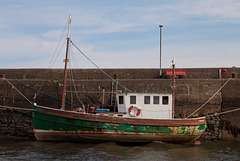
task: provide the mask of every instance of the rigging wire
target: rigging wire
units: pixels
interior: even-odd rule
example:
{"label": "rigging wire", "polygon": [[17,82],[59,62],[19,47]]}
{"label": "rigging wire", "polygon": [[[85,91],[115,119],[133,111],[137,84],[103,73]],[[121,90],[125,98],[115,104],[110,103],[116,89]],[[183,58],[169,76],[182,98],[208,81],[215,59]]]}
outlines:
{"label": "rigging wire", "polygon": [[[62,32],[62,34],[58,42],[57,47],[56,47],[53,55],[51,59],[48,67],[50,67],[50,65],[52,69],[53,64],[52,67],[51,64],[54,58],[59,46],[63,36],[66,30],[68,24],[68,20]],[[63,49],[61,47],[61,50],[59,52]],[[59,56],[59,53],[58,54]],[[57,57],[58,57],[58,56],[57,55]],[[56,62],[56,59],[55,60]]]}
{"label": "rigging wire", "polygon": [[[71,75],[71,67],[70,63],[68,63],[69,69],[68,67],[69,71],[67,73],[67,79],[68,77],[70,81],[67,81],[67,84],[69,82],[70,91],[70,95],[71,99],[70,98],[71,103],[73,103],[73,96],[72,89],[72,85],[71,78],[72,80]],[[71,56],[70,51],[69,49],[68,56],[68,60],[66,61],[70,62],[71,57],[70,54]],[[67,86],[68,86],[66,83],[66,89],[65,93],[67,90]],[[73,108],[71,104],[71,110],[73,110]]]}
{"label": "rigging wire", "polygon": [[73,58],[72,61],[73,59],[73,64],[76,68],[77,70],[78,68],[77,59],[76,59],[74,51],[72,50],[72,46],[70,49],[72,54],[73,52],[72,56]]}
{"label": "rigging wire", "polygon": [[119,85],[129,92],[131,92],[131,90],[119,83],[120,82],[114,79],[104,71],[98,66],[88,57],[71,41],[73,40],[70,40],[70,41],[75,48],[88,60],[96,67],[101,71],[108,77],[118,85]]}
{"label": "rigging wire", "polygon": [[15,87],[8,79],[4,78],[1,79],[7,80],[6,81],[7,83],[11,85],[12,89],[14,89],[25,99],[31,104],[33,103],[21,92],[16,88]]}
{"label": "rigging wire", "polygon": [[[57,55],[57,56],[54,61],[51,67],[50,66],[52,64],[49,64],[49,66],[50,70],[54,65],[56,62],[56,61],[58,58],[62,50],[65,45],[66,41],[65,40],[62,46]],[[40,87],[38,91],[36,91],[38,92],[34,94],[34,100],[32,101],[35,101],[39,93],[40,90],[41,92],[42,87],[45,85],[43,81],[40,82],[42,82],[42,86],[41,84]],[[48,73],[48,71],[47,73],[48,69],[43,77],[43,79],[46,78],[46,77]],[[52,63],[52,60],[51,61]]]}
{"label": "rigging wire", "polygon": [[0,105],[0,108],[7,109],[21,110],[24,111],[38,111],[35,109],[24,108],[14,107],[8,106]]}
{"label": "rigging wire", "polygon": [[[45,95],[60,101],[62,101],[62,99],[51,95],[41,91],[28,85],[27,85],[20,81],[16,79],[8,79],[4,78],[7,80],[14,80],[19,83],[33,90]],[[74,106],[79,107],[79,105],[75,104],[73,104]],[[67,101],[64,103],[70,104],[71,104],[71,103]],[[30,102],[32,105],[32,102],[31,101],[27,101]],[[25,96],[21,94],[24,98]],[[17,91],[17,88],[13,88],[16,89]]]}
{"label": "rigging wire", "polygon": [[75,82],[73,78],[73,72],[71,72],[72,77],[72,81],[74,90],[74,92],[76,95],[78,100],[81,104],[83,108],[83,109],[85,113],[85,106],[81,100],[78,94],[76,87]]}
{"label": "rigging wire", "polygon": [[[59,51],[55,59],[54,58],[56,54],[58,49],[59,49],[60,41],[61,43],[64,33],[65,33],[68,22],[68,20],[63,30],[60,38],[54,52],[52,57],[49,63],[48,68],[49,68],[51,69],[54,65],[56,62],[56,61],[58,58],[66,42],[67,41],[64,41],[62,46]],[[39,92],[35,93],[34,96],[33,101],[35,101],[39,93]],[[42,80],[42,85],[38,85],[41,87],[37,90],[41,91],[42,87],[45,85],[43,81]],[[48,69],[44,75],[43,74],[43,79],[45,79],[48,74],[48,70],[49,71]]]}
{"label": "rigging wire", "polygon": [[[33,101],[35,101],[39,93],[40,92],[38,92],[34,94]],[[44,85],[45,84],[41,85],[34,85],[33,88],[38,87],[36,86],[40,86],[39,90],[41,90]]]}
{"label": "rigging wire", "polygon": [[[83,106],[84,114],[85,112],[85,106],[81,100],[77,92],[77,91],[74,79],[73,68],[71,68],[71,63],[69,63],[70,69],[70,77],[72,81],[75,95],[76,95],[78,100],[81,104]],[[73,55],[74,55],[74,53],[72,51],[71,45],[70,48],[71,53],[69,53],[69,57],[70,61],[75,59],[75,57]],[[71,89],[71,93],[72,95],[72,91]],[[72,55],[73,56],[73,57],[72,59]],[[73,60],[72,62],[74,62]]]}
{"label": "rigging wire", "polygon": [[[61,48],[58,53],[52,65],[50,66],[52,67],[48,66],[51,68],[54,66],[60,54],[66,43],[66,41],[63,42],[65,43],[63,43]],[[66,40],[67,40],[67,39],[66,38]]]}

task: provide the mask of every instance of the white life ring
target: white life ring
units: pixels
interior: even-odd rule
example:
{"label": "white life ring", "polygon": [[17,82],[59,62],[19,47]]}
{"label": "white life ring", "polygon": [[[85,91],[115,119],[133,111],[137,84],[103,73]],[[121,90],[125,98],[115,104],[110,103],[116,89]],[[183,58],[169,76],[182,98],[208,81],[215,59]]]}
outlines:
{"label": "white life ring", "polygon": [[129,115],[133,117],[136,117],[140,115],[141,111],[141,109],[137,107],[131,106],[129,109]]}

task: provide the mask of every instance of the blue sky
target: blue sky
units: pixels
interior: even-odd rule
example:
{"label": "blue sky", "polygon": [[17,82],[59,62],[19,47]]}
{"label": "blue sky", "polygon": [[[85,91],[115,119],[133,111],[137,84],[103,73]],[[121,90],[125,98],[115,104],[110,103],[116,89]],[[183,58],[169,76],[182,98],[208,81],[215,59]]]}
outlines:
{"label": "blue sky", "polygon": [[[162,68],[170,68],[173,55],[176,59],[176,67],[179,68],[225,67],[240,66],[240,0],[234,0],[137,0],[44,0],[40,1],[26,0],[0,0],[0,53],[1,57],[0,62],[0,68],[47,68],[51,66],[50,62],[52,58],[67,21],[69,15],[72,15],[71,39],[88,57],[102,68],[159,68],[159,24],[163,24],[162,33]],[[79,68],[93,68],[95,67],[76,51],[73,46],[71,51],[75,56]],[[63,67],[63,62],[65,51],[65,45],[60,54],[53,67],[58,68]],[[64,32],[63,38],[60,42],[60,48],[63,44],[67,33]]]}

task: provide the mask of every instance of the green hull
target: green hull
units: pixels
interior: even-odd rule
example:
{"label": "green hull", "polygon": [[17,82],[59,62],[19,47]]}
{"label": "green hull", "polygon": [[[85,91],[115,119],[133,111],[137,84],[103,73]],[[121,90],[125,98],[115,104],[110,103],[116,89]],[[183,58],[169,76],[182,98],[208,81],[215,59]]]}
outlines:
{"label": "green hull", "polygon": [[[202,135],[206,128],[206,118],[195,119],[191,121],[182,120],[163,120],[162,123],[158,120],[142,119],[137,119],[119,118],[108,116],[99,116],[92,114],[87,114],[57,110],[53,110],[51,109],[38,106],[39,107],[33,106],[37,110],[33,112],[33,126],[35,135],[38,140],[61,141],[69,141],[92,142],[105,142],[109,141],[116,142],[149,142],[158,141],[178,143],[186,143],[197,138]],[[193,121],[196,122],[196,125],[193,124]],[[144,123],[140,124],[142,120]]]}

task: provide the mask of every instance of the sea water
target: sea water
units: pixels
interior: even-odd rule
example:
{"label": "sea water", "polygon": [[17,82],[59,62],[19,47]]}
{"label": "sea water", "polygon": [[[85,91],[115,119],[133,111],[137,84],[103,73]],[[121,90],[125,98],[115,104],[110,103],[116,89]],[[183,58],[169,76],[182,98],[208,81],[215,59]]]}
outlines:
{"label": "sea water", "polygon": [[120,145],[113,143],[88,144],[76,143],[71,143],[67,142],[63,143],[55,142],[29,141],[25,141],[6,139],[8,140],[1,140],[0,145],[0,160],[45,160],[84,160],[88,161],[117,160],[134,160],[138,161],[145,160],[164,160],[168,161],[175,160],[194,160],[199,161],[214,160],[218,161],[219,160],[229,161],[230,160],[240,160],[240,142],[231,141],[209,142],[205,142],[200,145],[172,144],[157,142],[152,143],[143,145]]}

